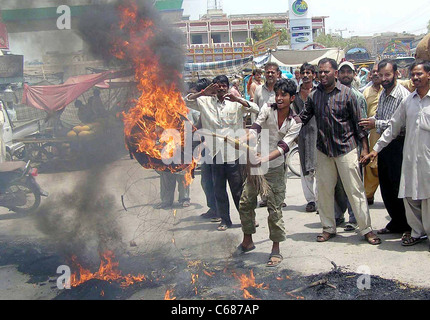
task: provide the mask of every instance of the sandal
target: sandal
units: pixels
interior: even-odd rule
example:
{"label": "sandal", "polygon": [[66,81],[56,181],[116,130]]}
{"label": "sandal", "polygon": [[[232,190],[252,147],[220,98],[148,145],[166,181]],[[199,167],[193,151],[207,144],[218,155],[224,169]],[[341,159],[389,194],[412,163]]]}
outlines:
{"label": "sandal", "polygon": [[411,232],[409,231],[405,231],[407,232],[404,232],[401,238],[402,242],[403,241],[409,238],[410,236],[411,238]]}
{"label": "sandal", "polygon": [[383,229],[377,230],[377,234],[389,234],[393,233],[393,232],[386,228],[381,228]]}
{"label": "sandal", "polygon": [[345,225],[344,230],[344,231],[348,232],[353,231],[357,229],[357,224],[355,223],[351,223],[349,222]]}
{"label": "sandal", "polygon": [[223,224],[221,223],[217,228],[218,231],[226,231],[228,228],[229,227],[225,224]]}
{"label": "sandal", "polygon": [[[374,234],[373,232],[370,232],[365,235],[365,238],[369,244],[376,245],[380,244],[381,243],[381,239]],[[370,236],[367,236],[368,235]]]}
{"label": "sandal", "polygon": [[323,242],[327,241],[332,238],[336,236],[336,234],[334,233],[329,233],[325,231],[323,233],[317,236],[317,242]]}
{"label": "sandal", "polygon": [[402,246],[412,246],[421,242],[425,240],[425,238],[419,237],[421,238],[416,238],[411,236],[407,236],[403,239],[402,240]]}
{"label": "sandal", "polygon": [[213,217],[213,219],[212,217],[210,221],[213,222],[220,222],[223,220],[221,218],[217,217]]}
{"label": "sandal", "polygon": [[182,204],[182,207],[189,207],[190,205],[190,201],[186,201],[188,200],[184,201]]}
{"label": "sandal", "polygon": [[266,267],[275,267],[279,265],[283,260],[283,256],[280,253],[276,254],[271,253],[268,261],[266,265]]}
{"label": "sandal", "polygon": [[316,206],[315,202],[309,202],[306,207],[306,209],[305,207],[306,212],[315,212],[316,210]]}
{"label": "sandal", "polygon": [[233,252],[233,256],[237,256],[248,252],[254,250],[256,248],[255,245],[252,245],[252,246],[248,248],[244,247],[241,243],[236,249],[234,253]]}

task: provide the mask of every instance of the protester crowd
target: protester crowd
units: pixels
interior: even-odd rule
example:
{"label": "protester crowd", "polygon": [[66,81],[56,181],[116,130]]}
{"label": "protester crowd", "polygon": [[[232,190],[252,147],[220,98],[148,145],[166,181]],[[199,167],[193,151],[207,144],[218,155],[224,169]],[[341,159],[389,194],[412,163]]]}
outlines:
{"label": "protester crowd", "polygon": [[[294,73],[294,77],[284,79],[277,63],[269,62],[261,69],[254,70],[246,88],[242,91],[240,85],[241,79],[236,78],[231,81],[224,75],[191,83],[184,99],[190,111],[189,118],[195,127],[208,133],[200,138],[205,147],[201,154],[201,185],[206,197],[207,211],[200,216],[218,223],[217,230],[226,232],[232,225],[227,182],[242,225],[243,239],[237,250],[238,254],[250,251],[256,247],[251,236],[256,232],[255,210],[257,206],[267,207],[268,215],[269,239],[274,243],[266,266],[277,266],[282,260],[279,243],[286,239],[282,210],[286,191],[285,158],[294,144],[298,143],[300,159],[302,189],[307,203],[305,211],[319,213],[322,229],[315,241],[325,242],[336,236],[336,227],[343,227],[345,231],[357,231],[371,245],[381,244],[381,235],[394,233],[401,235],[401,246],[411,246],[427,239],[430,229],[430,62],[417,59],[410,69],[410,80],[400,81],[395,60],[386,59],[376,62],[370,70],[363,68],[357,69],[349,60],[338,64],[334,59],[322,58],[316,66],[304,62]],[[170,172],[167,177],[161,176],[162,209],[171,206],[174,199],[175,182],[179,182],[180,200],[183,206],[190,206],[189,186],[185,186],[180,173],[172,178]],[[378,185],[390,222],[380,230],[372,230],[369,208],[374,202],[374,195]],[[249,146],[247,163],[240,162],[241,156],[226,140],[230,133],[242,129],[244,134],[235,140],[238,146]],[[260,180],[250,174],[249,168],[268,167]],[[267,139],[263,138],[262,131],[268,132]],[[348,221],[344,216],[348,210]],[[249,97],[245,99],[245,90]]]}

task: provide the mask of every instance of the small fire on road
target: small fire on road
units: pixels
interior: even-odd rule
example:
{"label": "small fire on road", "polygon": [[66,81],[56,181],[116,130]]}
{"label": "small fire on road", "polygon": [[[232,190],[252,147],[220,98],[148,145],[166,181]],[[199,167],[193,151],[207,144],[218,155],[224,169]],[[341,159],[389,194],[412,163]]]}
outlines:
{"label": "small fire on road", "polygon": [[170,289],[166,291],[164,298],[164,300],[176,300],[176,297],[172,296],[173,295],[173,291],[174,290]]}
{"label": "small fire on road", "polygon": [[129,274],[123,276],[118,268],[119,262],[114,261],[115,257],[114,253],[109,250],[101,254],[101,260],[99,268],[95,273],[91,272],[90,270],[83,267],[81,265],[77,260],[76,256],[72,256],[72,261],[79,270],[71,275],[71,286],[76,287],[92,279],[95,279],[107,281],[111,283],[114,282],[119,282],[121,287],[127,287],[133,284],[147,280],[144,274],[139,274],[136,276]]}
{"label": "small fire on road", "polygon": [[253,288],[266,290],[270,287],[268,286],[264,286],[264,283],[258,284],[257,285],[256,280],[254,274],[252,269],[249,276],[243,274],[239,276],[235,274],[234,275],[235,278],[239,280],[241,286],[240,288],[243,292],[243,297],[246,299],[257,299],[256,297],[249,292],[248,288]]}

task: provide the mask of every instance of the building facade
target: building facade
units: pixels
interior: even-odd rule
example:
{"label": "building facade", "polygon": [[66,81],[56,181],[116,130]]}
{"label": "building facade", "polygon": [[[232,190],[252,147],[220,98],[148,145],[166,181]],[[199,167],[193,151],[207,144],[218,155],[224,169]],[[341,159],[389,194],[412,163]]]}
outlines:
{"label": "building facade", "polygon": [[[253,49],[249,39],[254,39],[254,29],[263,27],[263,21],[267,20],[274,24],[276,29],[289,29],[289,24],[288,13],[258,14],[234,15],[227,16],[219,9],[209,10],[207,14],[203,16],[198,20],[184,20],[173,23],[173,25],[184,33],[185,41],[187,45],[187,62],[208,62],[233,59],[243,58],[253,54]],[[318,16],[312,18],[312,30],[314,37],[320,33],[325,33],[325,22],[326,16]]]}

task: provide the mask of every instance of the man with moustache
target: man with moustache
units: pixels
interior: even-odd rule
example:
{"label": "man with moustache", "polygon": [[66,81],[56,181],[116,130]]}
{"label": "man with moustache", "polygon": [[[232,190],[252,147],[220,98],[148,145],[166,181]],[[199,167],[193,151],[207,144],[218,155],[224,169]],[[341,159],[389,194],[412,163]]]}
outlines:
{"label": "man with moustache", "polygon": [[411,79],[416,90],[401,102],[390,121],[389,125],[375,145],[372,152],[364,159],[374,161],[377,154],[384,150],[402,131],[406,126],[405,142],[403,153],[403,158],[400,187],[399,198],[403,198],[406,210],[406,218],[412,230],[411,235],[406,235],[402,240],[402,246],[411,246],[423,241],[430,235],[430,62],[416,61],[411,65]]}
{"label": "man with moustache", "polygon": [[[301,182],[304,195],[307,202],[305,210],[308,212],[313,212],[317,211],[317,194],[315,178],[316,156],[317,126],[315,118],[312,118],[307,125],[302,128],[299,135],[298,140],[299,154],[301,166]],[[299,69],[301,79],[293,105],[293,109],[298,115],[303,111],[305,103],[309,95],[316,87],[313,83],[316,75],[314,66],[306,62]]]}
{"label": "man with moustache", "polygon": [[298,88],[301,83],[301,73],[300,69],[295,69],[294,72],[294,76],[292,80],[293,80]]}
{"label": "man with moustache", "polygon": [[[278,77],[280,69],[277,63],[273,62],[268,62],[264,67],[265,83],[257,87],[254,94],[254,98],[253,102],[255,102],[259,106],[260,110],[265,103],[271,104],[275,102],[275,97],[274,86],[279,77]],[[256,119],[253,119],[253,124]]]}
{"label": "man with moustache", "polygon": [[[410,232],[410,227],[407,222],[405,212],[405,207],[402,200],[398,198],[401,176],[402,158],[405,134],[405,128],[403,128],[396,138],[391,141],[379,154],[378,159],[378,172],[381,194],[385,206],[391,220],[385,227],[377,231],[378,234],[400,233],[407,234]],[[397,82],[397,65],[395,61],[388,59],[384,59],[378,63],[378,74],[381,79],[383,90],[379,98],[377,111],[375,116],[361,120],[359,125],[367,130],[376,129],[377,133],[382,134],[387,128],[394,113],[397,109],[403,99],[407,97],[410,93],[407,89]]]}
{"label": "man with moustache", "polygon": [[[227,135],[235,133],[238,129],[243,129],[243,118],[245,114],[249,112],[257,114],[259,110],[257,104],[235,96],[228,92],[229,86],[228,78],[223,74],[214,78],[211,84],[201,91],[197,93],[187,95],[185,99],[187,107],[200,111],[202,126],[209,133]],[[218,138],[214,139],[209,135],[205,135],[205,143],[207,147],[204,151],[210,153],[204,157],[211,162],[213,185],[213,190],[215,197],[217,216],[221,222],[216,230],[225,231],[233,225],[230,216],[229,198],[226,187],[228,181],[230,189],[236,208],[239,209],[239,202],[243,187],[243,181],[240,170],[239,158],[239,154],[231,145],[226,145],[223,139]]]}
{"label": "man with moustache", "polygon": [[[356,229],[357,225],[353,210],[349,202],[341,181],[339,178],[335,190],[335,215],[337,224],[341,224],[344,220],[344,214],[347,209],[349,214],[349,221],[345,225],[345,231],[352,231]],[[361,112],[360,118],[366,118],[367,110],[367,104],[365,99],[362,93],[352,86],[355,76],[356,78],[355,68],[353,64],[348,61],[343,61],[339,66],[338,79],[340,83],[350,88],[351,88],[353,94],[356,96],[358,105]],[[361,153],[361,148],[359,145],[358,152]]]}
{"label": "man with moustache", "polygon": [[[374,117],[376,113],[379,98],[381,93],[383,89],[381,85],[381,80],[378,74],[378,66],[376,62],[371,71],[371,85],[366,88],[363,92],[363,94],[366,100],[368,108],[367,109],[367,113],[368,117]],[[377,159],[368,165],[364,167],[364,185],[366,193],[366,197],[369,205],[372,205],[374,202],[374,195],[379,185]],[[376,142],[380,136],[376,131],[376,129],[371,129],[369,135],[369,149],[372,150]]]}
{"label": "man with moustache", "polygon": [[317,181],[319,214],[324,232],[317,236],[317,242],[325,242],[336,235],[336,226],[334,210],[334,192],[338,177],[340,177],[356,218],[360,232],[365,238],[369,244],[376,245],[381,243],[380,239],[373,233],[364,188],[359,171],[358,153],[357,149],[360,142],[362,146],[361,159],[368,153],[367,133],[358,124],[361,113],[358,106],[356,97],[350,88],[346,87],[336,80],[338,73],[338,66],[335,60],[328,58],[322,58],[318,65],[319,69],[320,83],[316,89],[310,93],[300,117],[305,125],[315,116],[318,130],[317,145],[317,165],[316,169]]}

